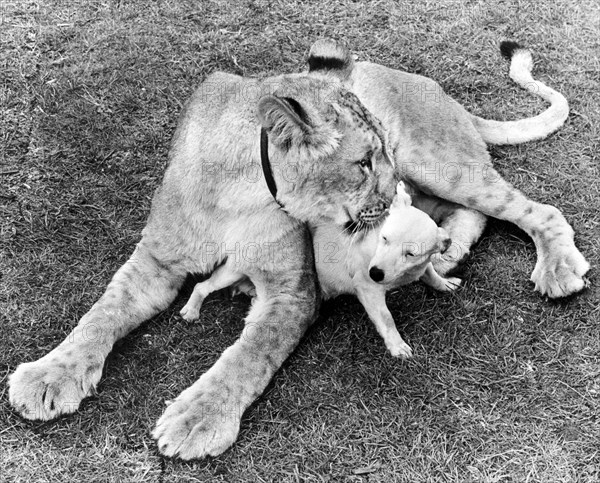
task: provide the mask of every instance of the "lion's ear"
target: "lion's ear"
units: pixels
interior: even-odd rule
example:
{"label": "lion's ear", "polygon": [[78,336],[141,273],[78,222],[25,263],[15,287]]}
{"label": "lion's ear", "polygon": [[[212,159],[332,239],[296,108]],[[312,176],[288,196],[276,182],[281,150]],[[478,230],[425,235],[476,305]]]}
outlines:
{"label": "lion's ear", "polygon": [[261,124],[269,133],[273,143],[286,151],[295,145],[301,145],[306,143],[311,129],[309,118],[299,102],[294,99],[287,97],[280,97],[273,95],[266,95],[258,102],[258,113]]}
{"label": "lion's ear", "polygon": [[323,123],[313,119],[297,100],[290,97],[281,97],[273,95],[265,95],[258,103],[258,115],[262,127],[268,131],[271,142],[284,151],[288,151],[293,147],[302,150],[308,149],[312,151],[316,149],[315,154],[319,149],[323,155],[328,152],[337,145],[337,139],[333,132]]}
{"label": "lion's ear", "polygon": [[354,67],[354,61],[351,53],[343,44],[327,39],[322,39],[317,41],[311,46],[307,60],[309,68],[309,72],[316,72],[325,73],[336,77],[345,82],[350,80]]}

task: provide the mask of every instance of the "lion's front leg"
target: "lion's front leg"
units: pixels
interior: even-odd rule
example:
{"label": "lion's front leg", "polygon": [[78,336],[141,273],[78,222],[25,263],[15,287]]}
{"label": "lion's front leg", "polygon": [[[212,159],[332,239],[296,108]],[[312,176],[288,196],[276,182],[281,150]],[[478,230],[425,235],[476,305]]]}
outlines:
{"label": "lion's front leg", "polygon": [[236,441],[242,415],[248,407],[263,391],[274,374],[296,346],[307,328],[315,318],[317,305],[315,274],[311,265],[307,264],[303,274],[291,271],[292,276],[280,273],[280,279],[274,279],[265,287],[257,288],[260,293],[267,293],[266,297],[258,296],[247,317],[245,328],[240,338],[224,352],[212,368],[190,387],[183,391],[167,408],[153,431],[160,452],[167,456],[176,456],[188,460],[222,453]]}
{"label": "lion's front leg", "polygon": [[35,420],[49,420],[64,414],[75,412],[84,398],[92,394],[101,377],[105,360],[114,343],[144,321],[165,308],[175,297],[184,279],[184,275],[175,264],[160,259],[147,248],[142,240],[132,256],[116,273],[104,294],[60,345],[37,361],[21,364],[9,378],[9,397],[11,405],[25,418]]}

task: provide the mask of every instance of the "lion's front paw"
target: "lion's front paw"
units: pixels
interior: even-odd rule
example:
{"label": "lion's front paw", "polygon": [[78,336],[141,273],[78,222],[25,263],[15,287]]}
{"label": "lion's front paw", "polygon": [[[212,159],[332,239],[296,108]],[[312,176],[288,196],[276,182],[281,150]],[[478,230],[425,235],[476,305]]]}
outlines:
{"label": "lion's front paw", "polygon": [[202,458],[208,455],[215,456],[225,452],[235,441],[238,434],[242,411],[239,405],[216,401],[221,400],[218,396],[212,397],[210,392],[204,393],[193,386],[184,392],[169,405],[158,421],[152,435],[156,440],[160,452],[166,456],[175,457],[187,460]]}
{"label": "lion's front paw", "polygon": [[11,404],[24,418],[32,420],[51,420],[61,415],[75,412],[84,398],[92,394],[101,377],[103,364],[93,361],[83,361],[59,354],[52,356],[51,354],[37,361],[21,364],[9,378],[9,399]]}
{"label": "lion's front paw", "polygon": [[539,291],[542,295],[547,295],[552,298],[564,297],[581,291],[586,285],[584,277],[590,266],[581,253],[573,246],[547,255],[539,258],[530,280],[535,283],[535,290]]}

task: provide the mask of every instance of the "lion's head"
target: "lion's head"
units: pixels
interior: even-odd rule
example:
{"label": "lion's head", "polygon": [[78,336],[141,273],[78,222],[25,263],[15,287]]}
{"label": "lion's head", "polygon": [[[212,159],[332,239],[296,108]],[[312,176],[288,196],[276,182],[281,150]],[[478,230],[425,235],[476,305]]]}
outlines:
{"label": "lion's head", "polygon": [[273,92],[261,98],[258,105],[258,115],[262,126],[268,133],[273,169],[278,187],[278,199],[293,217],[314,223],[329,221],[352,228],[371,227],[381,219],[393,197],[395,185],[393,164],[386,148],[386,137],[381,125],[349,90],[354,63],[348,51],[332,43],[321,41],[314,45],[309,56],[310,73],[282,77]]}

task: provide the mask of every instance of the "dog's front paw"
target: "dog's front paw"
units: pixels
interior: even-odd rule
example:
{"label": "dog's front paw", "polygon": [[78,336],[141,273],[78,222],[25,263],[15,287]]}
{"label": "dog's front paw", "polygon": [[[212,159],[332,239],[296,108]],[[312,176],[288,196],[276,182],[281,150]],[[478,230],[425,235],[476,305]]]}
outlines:
{"label": "dog's front paw", "polygon": [[219,455],[229,448],[236,440],[239,430],[242,410],[240,405],[228,401],[206,383],[199,380],[195,385],[186,390],[169,405],[158,421],[152,434],[157,443],[160,453],[169,457],[178,457],[184,460],[188,460]]}
{"label": "dog's front paw", "polygon": [[411,348],[400,336],[399,339],[391,343],[385,343],[388,349],[393,357],[405,359],[411,358],[414,355]]}
{"label": "dog's front paw", "polygon": [[553,252],[539,258],[530,280],[535,284],[535,290],[539,291],[542,295],[547,295],[551,298],[558,298],[568,296],[582,290],[586,285],[586,281],[584,277],[590,266],[581,253],[573,246],[563,248],[559,251]]}
{"label": "dog's front paw", "polygon": [[183,319],[189,322],[192,322],[198,320],[200,315],[200,307],[197,305],[189,302],[181,309],[180,314]]}
{"label": "dog's front paw", "polygon": [[26,419],[35,420],[51,420],[61,415],[75,412],[84,398],[94,393],[95,388],[101,377],[103,364],[99,362],[95,356],[80,358],[68,352],[51,353],[38,361],[20,364],[9,379],[9,401],[16,411]]}
{"label": "dog's front paw", "polygon": [[449,277],[451,278],[445,278],[444,281],[444,291],[453,291],[459,288],[460,287],[462,283],[462,279],[454,277]]}

